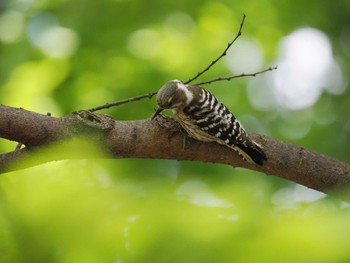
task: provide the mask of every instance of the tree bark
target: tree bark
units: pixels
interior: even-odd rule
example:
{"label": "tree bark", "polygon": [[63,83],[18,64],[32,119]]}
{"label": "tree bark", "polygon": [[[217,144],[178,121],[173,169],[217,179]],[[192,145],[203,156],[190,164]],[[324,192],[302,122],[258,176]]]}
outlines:
{"label": "tree bark", "polygon": [[[160,117],[156,120],[118,121],[104,115],[82,111],[59,118],[43,115],[25,110],[0,105],[0,137],[6,139],[22,143],[27,147],[0,155],[0,173],[8,172],[14,169],[12,164],[31,157],[32,152],[40,151],[45,145],[88,134],[90,140],[97,141],[108,154],[108,158],[146,158],[184,160],[225,164],[235,167],[242,167],[278,177],[284,178],[322,192],[339,192],[350,187],[350,165],[318,153],[265,136],[251,133],[250,135],[263,147],[268,159],[263,166],[254,165],[242,160],[235,151],[216,143],[201,142],[188,138],[185,147],[183,134],[176,128],[176,124],[171,118]],[[64,156],[60,155],[55,156],[55,160],[69,159],[74,157],[68,151]],[[100,154],[93,155],[81,153],[77,158],[101,158]],[[53,160],[51,159],[42,159],[28,165],[31,166]]]}

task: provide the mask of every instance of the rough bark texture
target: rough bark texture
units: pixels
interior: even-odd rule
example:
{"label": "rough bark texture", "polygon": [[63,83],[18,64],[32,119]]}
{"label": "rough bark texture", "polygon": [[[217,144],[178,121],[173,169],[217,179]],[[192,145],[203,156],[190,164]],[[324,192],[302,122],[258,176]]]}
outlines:
{"label": "rough bark texture", "polygon": [[[268,158],[267,162],[262,166],[253,165],[244,161],[232,150],[216,143],[206,143],[188,139],[184,148],[184,137],[178,129],[173,121],[162,117],[158,120],[116,121],[106,116],[87,112],[80,112],[63,117],[57,118],[0,105],[0,138],[16,141],[25,144],[26,148],[12,152],[0,154],[0,172],[6,172],[11,170],[10,164],[18,160],[27,158],[34,151],[45,145],[79,135],[88,133],[90,139],[95,139],[101,143],[111,158],[148,158],[185,160],[218,163],[255,170],[270,175],[281,177],[323,192],[338,191],[348,188],[350,184],[350,166],[347,164],[318,153],[262,135],[250,134],[255,140],[263,146]],[[54,159],[68,159],[73,157],[68,153],[64,156],[58,156]],[[51,161],[47,159],[40,162]],[[93,156],[81,156],[81,158]]]}

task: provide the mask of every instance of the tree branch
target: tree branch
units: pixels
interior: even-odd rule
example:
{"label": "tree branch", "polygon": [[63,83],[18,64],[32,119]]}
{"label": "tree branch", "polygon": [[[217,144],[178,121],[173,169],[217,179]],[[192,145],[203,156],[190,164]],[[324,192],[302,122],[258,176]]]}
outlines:
{"label": "tree branch", "polygon": [[[216,143],[200,142],[189,138],[184,150],[183,145],[183,135],[178,130],[164,127],[164,126],[173,127],[174,120],[160,116],[158,120],[116,121],[104,115],[83,111],[63,117],[57,118],[39,114],[22,109],[18,109],[0,105],[0,137],[25,144],[26,148],[0,155],[0,172],[12,171],[11,164],[31,157],[32,152],[41,151],[45,145],[86,134],[89,134],[89,140],[96,140],[105,147],[105,151],[109,153],[109,158],[147,158],[184,160],[225,164],[236,167],[241,167],[284,178],[320,191],[327,192],[332,190],[336,191],[350,186],[350,166],[344,163],[318,153],[262,135],[250,134],[254,139],[263,146],[269,160],[262,166],[254,165],[244,161],[232,150]],[[101,158],[100,154],[91,153],[74,156],[69,152],[65,152],[64,156],[60,155],[54,157],[55,160],[60,160],[74,158]],[[52,161],[52,159],[43,159],[32,165]],[[167,124],[161,126],[158,122]]]}
{"label": "tree branch", "polygon": [[206,72],[213,66],[223,57],[227,55],[227,52],[233,44],[242,34],[242,30],[243,26],[246,16],[244,13],[240,24],[239,29],[236,35],[232,41],[228,43],[226,47],[222,53],[214,60],[204,69],[196,74],[195,76],[184,82],[182,83],[187,84],[188,84],[195,80]]}
{"label": "tree branch", "polygon": [[149,98],[150,99],[155,95],[157,94],[157,90],[156,92],[151,92],[146,94],[133,97],[119,101],[110,103],[107,103],[103,105],[88,109],[88,111],[94,112],[102,109],[106,109],[112,107],[117,106],[131,102],[140,100],[145,98]]}
{"label": "tree branch", "polygon": [[210,84],[214,82],[223,81],[229,81],[236,78],[249,77],[255,77],[258,75],[265,73],[269,71],[272,71],[277,69],[277,66],[273,67],[270,67],[260,71],[252,73],[242,73],[238,75],[231,76],[225,77],[219,77],[209,80],[200,82],[193,84],[198,86],[201,85]]}
{"label": "tree branch", "polygon": [[[138,101],[146,98],[150,99],[157,94],[158,91],[154,91],[156,92],[151,92],[146,94],[140,95],[115,102],[110,103],[106,103],[102,105],[92,108],[86,110],[92,112],[117,106],[131,102]],[[253,73],[242,73],[238,75],[236,75],[225,77],[219,77],[209,80],[192,84],[195,85],[201,85],[210,84],[214,82],[223,81],[229,81],[233,79],[245,77],[254,77],[261,74],[265,73],[269,71],[277,70],[277,66],[274,67],[269,67],[263,70],[258,71]]]}

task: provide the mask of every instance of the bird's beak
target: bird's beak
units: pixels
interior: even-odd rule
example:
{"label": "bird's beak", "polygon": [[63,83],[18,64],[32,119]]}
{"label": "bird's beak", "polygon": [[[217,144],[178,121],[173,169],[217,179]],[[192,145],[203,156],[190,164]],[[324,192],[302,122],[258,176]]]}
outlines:
{"label": "bird's beak", "polygon": [[164,109],[165,108],[158,107],[158,108],[151,118],[151,120],[152,120],[158,116]]}

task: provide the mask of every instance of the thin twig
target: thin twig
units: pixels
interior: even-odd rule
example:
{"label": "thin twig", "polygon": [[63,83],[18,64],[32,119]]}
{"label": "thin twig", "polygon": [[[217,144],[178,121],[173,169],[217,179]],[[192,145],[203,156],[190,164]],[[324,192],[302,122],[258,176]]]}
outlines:
{"label": "thin twig", "polygon": [[197,74],[197,75],[182,83],[187,84],[189,84],[207,71],[214,65],[223,57],[226,56],[228,50],[232,45],[242,34],[242,30],[243,26],[246,16],[244,13],[243,16],[239,29],[239,30],[234,39],[230,42],[228,44],[224,51],[221,54],[221,55],[214,60],[203,70],[198,73]]}
{"label": "thin twig", "polygon": [[15,151],[19,151],[23,145],[22,143],[17,143],[15,150]]}
{"label": "thin twig", "polygon": [[[111,103],[107,103],[103,105],[89,109],[87,110],[93,112],[103,109],[106,109],[115,106],[119,106],[119,105],[131,102],[140,100],[145,98],[149,98],[150,99],[155,95],[156,95],[158,91],[154,92],[153,92],[133,97],[119,101]],[[246,77],[251,76],[249,77],[254,77],[257,75],[264,73],[268,71],[276,70],[277,66],[273,67],[270,67],[261,71],[256,72],[252,73],[240,73],[242,74],[226,77],[219,77],[211,80],[200,82],[192,85],[202,85],[209,84],[215,82],[229,80],[242,77]]]}
{"label": "thin twig", "polygon": [[233,79],[242,77],[246,77],[251,76],[249,77],[254,77],[260,74],[264,73],[268,71],[272,71],[277,69],[277,66],[273,67],[270,67],[266,69],[257,72],[251,73],[240,73],[242,74],[226,77],[218,77],[214,79],[197,83],[193,85],[203,85],[208,84],[219,81],[223,81],[227,80],[228,81]]}
{"label": "thin twig", "polygon": [[[244,13],[238,32],[232,41],[228,43],[228,44],[224,51],[203,70],[201,71],[195,76],[191,78],[185,82],[182,83],[188,84],[196,79],[210,69],[214,65],[223,57],[226,56],[228,50],[233,44],[242,34],[242,30],[246,16]],[[140,100],[146,98],[151,98],[158,93],[157,91],[138,96],[111,103],[107,103],[103,105],[89,109],[87,110],[93,112],[103,109],[105,109],[127,103]],[[278,68],[273,66],[273,68],[269,67],[269,68],[258,72],[252,73],[247,74],[243,73],[242,74],[228,77],[220,77],[210,80],[197,83],[194,85],[202,85],[224,80],[230,80],[236,78],[251,76],[255,77],[256,75],[261,74],[265,72],[270,71]]]}
{"label": "thin twig", "polygon": [[134,101],[136,101],[140,100],[144,98],[148,98],[150,99],[155,95],[157,94],[157,90],[156,92],[153,92],[138,96],[133,97],[119,101],[111,103],[107,103],[103,105],[89,109],[87,110],[93,112],[103,109],[106,109],[111,107],[116,106],[127,103]]}

